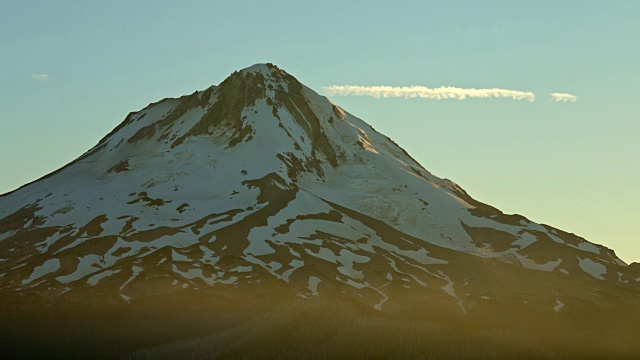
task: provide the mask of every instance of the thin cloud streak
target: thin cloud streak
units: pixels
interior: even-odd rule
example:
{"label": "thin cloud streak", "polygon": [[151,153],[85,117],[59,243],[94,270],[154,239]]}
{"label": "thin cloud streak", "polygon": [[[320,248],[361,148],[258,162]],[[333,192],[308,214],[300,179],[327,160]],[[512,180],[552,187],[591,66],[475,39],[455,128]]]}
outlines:
{"label": "thin cloud streak", "polygon": [[31,75],[31,78],[35,80],[41,81],[45,81],[49,80],[49,76],[48,74],[40,73],[35,73]]}
{"label": "thin cloud streak", "polygon": [[446,99],[452,99],[463,100],[469,98],[510,98],[514,100],[527,100],[531,102],[535,101],[535,94],[532,92],[495,88],[483,89],[465,88],[449,87],[442,86],[438,88],[430,88],[422,86],[407,86],[403,87],[381,86],[332,85],[322,88],[331,95],[348,96],[367,96],[379,99],[382,98],[419,98],[439,100]]}
{"label": "thin cloud streak", "polygon": [[551,93],[550,96],[551,97],[550,101],[561,102],[574,102],[577,100],[577,96],[571,94],[565,93]]}

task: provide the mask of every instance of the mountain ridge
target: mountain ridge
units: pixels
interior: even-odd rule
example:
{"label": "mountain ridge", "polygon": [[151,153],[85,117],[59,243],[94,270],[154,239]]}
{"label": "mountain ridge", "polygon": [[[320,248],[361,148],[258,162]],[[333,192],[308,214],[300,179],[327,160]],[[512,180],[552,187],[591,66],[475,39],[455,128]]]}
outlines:
{"label": "mountain ridge", "polygon": [[621,336],[633,344],[633,326],[638,317],[640,267],[622,262],[612,250],[556,228],[533,222],[521,215],[510,215],[474,199],[453,181],[432,175],[395,142],[274,65],[260,64],[230,74],[221,84],[180,97],[163,99],[129,115],[90,150],[62,168],[0,197],[0,289],[7,309],[25,308],[36,313],[44,308],[82,307],[98,313],[163,311],[177,318],[195,303],[222,317],[229,306],[245,315],[255,307],[268,308],[293,301],[337,301],[391,316],[422,318],[445,323],[490,324],[518,330],[522,322],[535,324],[539,336],[547,323],[568,330],[579,324],[595,336],[615,344]]}
{"label": "mountain ridge", "polygon": [[[211,139],[225,145],[221,152],[226,153],[245,143],[251,143],[261,125],[277,139],[270,122],[278,122],[278,131],[286,134],[278,144],[291,143],[285,151],[274,151],[276,163],[272,156],[265,156],[265,162],[272,162],[271,171],[264,170],[258,178],[241,180],[240,184],[262,189],[256,182],[276,175],[280,181],[271,182],[280,188],[293,185],[312,194],[320,190],[318,198],[342,196],[334,190],[341,186],[325,175],[340,166],[349,166],[356,178],[347,175],[346,179],[371,190],[356,200],[358,210],[392,225],[405,227],[408,234],[424,238],[425,227],[416,219],[398,220],[409,212],[397,207],[412,203],[414,214],[429,207],[429,202],[421,198],[417,208],[405,189],[410,187],[406,184],[393,184],[388,171],[399,164],[401,175],[419,178],[434,188],[445,190],[434,194],[443,202],[442,196],[450,197],[472,216],[456,215],[462,229],[456,230],[453,225],[429,224],[440,228],[440,235],[431,237],[427,242],[480,256],[492,256],[527,267],[542,267],[516,252],[505,254],[518,240],[527,243],[526,235],[543,237],[547,241],[605,256],[618,266],[627,266],[609,249],[591,244],[579,237],[545,225],[533,225],[516,233],[505,231],[507,227],[529,226],[532,222],[520,215],[507,215],[493,207],[475,200],[453,182],[435,177],[390,139],[341,109],[327,99],[316,94],[290,75],[271,64],[258,64],[231,75],[219,85],[179,98],[168,98],[152,104],[137,112],[129,114],[125,120],[87,152],[59,170],[2,197],[6,198],[17,191],[27,192],[29,187],[42,181],[47,181],[69,168],[90,158],[104,153],[91,167],[91,171],[99,170],[98,181],[128,173],[138,155],[150,153],[155,157],[164,157],[159,149],[169,152]],[[145,190],[128,196],[139,196],[126,204],[142,202],[151,207],[164,206],[162,197],[150,198]],[[175,182],[176,174],[157,177],[147,174],[151,179],[143,183],[143,187],[152,188],[170,178]],[[268,139],[259,138],[257,152],[269,149]],[[582,268],[593,268],[592,263],[599,263],[594,259],[585,260],[578,257]],[[177,154],[191,153],[184,158],[194,162],[194,150],[184,150]],[[457,211],[449,205],[441,205],[438,211]],[[29,209],[41,211],[34,204],[20,211],[29,215]],[[452,216],[439,216],[438,221],[452,222]],[[204,162],[212,166],[217,161],[206,154],[210,158]],[[457,241],[466,237],[473,240],[466,244]],[[256,205],[264,204],[262,191]],[[252,121],[248,115],[257,115],[260,109],[261,114]],[[346,139],[358,139],[350,145]],[[14,216],[6,210],[1,215]],[[147,157],[139,157],[138,161],[147,161]],[[244,176],[249,168],[239,171]],[[286,127],[280,115],[285,116]],[[590,274],[596,279],[603,276]]]}

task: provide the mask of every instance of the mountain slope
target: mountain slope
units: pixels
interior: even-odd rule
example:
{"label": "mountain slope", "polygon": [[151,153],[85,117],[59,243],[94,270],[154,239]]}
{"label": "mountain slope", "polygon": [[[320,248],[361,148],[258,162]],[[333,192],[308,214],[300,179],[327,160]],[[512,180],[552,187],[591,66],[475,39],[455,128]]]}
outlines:
{"label": "mountain slope", "polygon": [[0,290],[12,296],[38,296],[53,302],[74,301],[133,304],[151,296],[214,291],[271,294],[276,288],[296,298],[338,294],[386,312],[408,311],[428,301],[445,313],[466,316],[483,307],[496,309],[512,304],[552,314],[616,306],[622,309],[637,306],[640,274],[636,265],[627,266],[611,250],[550,226],[534,223],[519,215],[508,215],[475,200],[452,181],[435,177],[391,140],[272,64],[258,64],[231,75],[219,85],[176,99],[166,99],[131,114],[92,149],[62,169],[0,198]]}

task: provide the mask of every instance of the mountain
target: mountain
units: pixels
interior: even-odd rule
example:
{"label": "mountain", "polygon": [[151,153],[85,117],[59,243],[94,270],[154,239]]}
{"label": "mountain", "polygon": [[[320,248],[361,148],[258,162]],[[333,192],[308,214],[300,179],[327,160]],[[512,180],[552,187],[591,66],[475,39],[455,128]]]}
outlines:
{"label": "mountain", "polygon": [[624,264],[611,250],[570,233],[511,214],[472,199],[458,184],[431,174],[396,143],[272,64],[258,64],[232,74],[219,85],[175,99],[164,99],[130,115],[88,152],[59,170],[0,197],[0,290],[11,309],[86,307],[103,309],[148,309],[162,302],[188,306],[215,298],[216,304],[247,301],[261,303],[339,299],[382,314],[426,313],[430,321],[488,321],[492,327],[515,326],[515,320],[529,321],[534,333],[544,333],[547,326],[576,327],[580,324],[606,342],[626,351],[635,334],[628,327],[638,320],[640,266]]}

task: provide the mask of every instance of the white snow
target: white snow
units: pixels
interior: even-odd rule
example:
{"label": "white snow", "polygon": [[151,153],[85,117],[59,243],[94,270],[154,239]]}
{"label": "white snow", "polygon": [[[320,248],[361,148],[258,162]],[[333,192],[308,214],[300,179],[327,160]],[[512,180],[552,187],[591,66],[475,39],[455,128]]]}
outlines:
{"label": "white snow", "polygon": [[67,284],[74,281],[78,280],[88,275],[96,272],[102,269],[102,266],[98,265],[101,263],[101,258],[99,255],[91,254],[79,258],[79,262],[76,269],[73,273],[66,275],[57,277],[56,280],[63,284]]}
{"label": "white snow", "polygon": [[106,270],[95,275],[94,275],[87,280],[87,282],[90,286],[94,286],[98,284],[99,281],[105,278],[120,272],[120,269],[116,270]]}
{"label": "white snow", "polygon": [[[395,260],[385,256],[385,258],[389,261],[389,265],[393,268],[392,269],[401,274],[406,275],[410,277],[419,284],[424,287],[427,287],[427,284],[420,280],[416,275],[403,272],[398,268],[396,263]],[[410,280],[406,278],[401,278],[401,280],[405,281],[410,282]],[[394,255],[393,253],[390,254]]]}
{"label": "white snow", "polygon": [[380,288],[376,288],[371,286],[367,286],[370,288],[375,291],[382,296],[381,300],[376,304],[374,305],[374,309],[381,311],[382,309],[383,304],[389,300],[389,295],[388,295],[380,290],[381,286]]}
{"label": "white snow", "polygon": [[623,283],[627,283],[630,281],[623,279],[623,276],[624,274],[620,272],[617,272],[618,277],[618,281]]}
{"label": "white snow", "polygon": [[460,299],[457,303],[458,306],[460,307],[463,314],[464,315],[466,315],[466,310],[463,305],[463,301],[461,300]]}
{"label": "white snow", "polygon": [[230,284],[234,284],[237,282],[238,278],[239,277],[233,276],[232,276],[227,279],[225,279],[217,281],[218,283],[230,285]]}
{"label": "white snow", "polygon": [[3,233],[0,233],[0,241],[1,241],[10,237],[16,234],[17,230],[10,230]]}
{"label": "white snow", "polygon": [[385,302],[389,300],[389,298],[388,296],[384,296],[380,301],[380,302],[374,305],[374,309],[381,311],[382,310],[382,306]]}
{"label": "white snow", "polygon": [[618,258],[616,258],[615,257],[614,262],[617,264],[621,266],[627,266],[629,265],[625,263],[625,262]]}
{"label": "white snow", "polygon": [[211,285],[215,283],[216,275],[209,277],[204,276],[202,269],[198,268],[190,268],[186,271],[179,270],[177,266],[173,263],[172,268],[173,272],[187,279],[199,278]]}
{"label": "white snow", "polygon": [[[473,215],[468,210],[474,207],[457,195],[461,189],[450,180],[438,178],[424,169],[395,144],[363,121],[344,111],[310,89],[303,87],[303,93],[320,121],[321,129],[336,152],[340,165],[333,167],[319,148],[312,148],[312,139],[285,108],[278,108],[279,119],[274,118],[272,106],[263,98],[241,111],[245,124],[252,127],[252,139],[228,148],[230,129],[210,127],[207,134],[187,138],[178,146],[172,147],[173,140],[189,131],[217,99],[214,87],[209,105],[192,108],[164,129],[155,124],[176,109],[181,100],[169,99],[152,105],[134,114],[126,125],[99,144],[102,148],[43,181],[36,182],[0,199],[0,219],[37,200],[38,212],[47,226],[72,227],[69,233],[56,233],[37,243],[31,253],[51,257],[52,246],[65,237],[71,239],[60,251],[71,255],[78,248],[78,266],[73,272],[56,278],[64,284],[84,279],[91,287],[118,272],[113,266],[133,257],[147,268],[144,258],[158,250],[171,248],[172,271],[186,279],[200,278],[210,286],[217,283],[236,284],[239,275],[262,267],[276,278],[287,282],[315,264],[329,267],[338,280],[358,289],[371,288],[383,297],[374,307],[380,309],[389,296],[367,284],[362,268],[373,260],[381,260],[381,272],[388,280],[399,279],[425,287],[434,279],[449,296],[457,298],[454,281],[438,269],[450,261],[436,258],[437,250],[432,245],[511,263],[518,261],[523,267],[548,272],[555,271],[566,259],[561,258],[541,264],[518,252],[537,242],[536,236],[523,229],[543,232],[556,242],[576,249],[581,255],[600,254],[600,247],[585,241],[572,245],[559,238],[557,232],[524,220],[512,225]],[[242,185],[243,181],[259,179],[270,173],[279,174],[286,182],[275,186],[284,190],[299,189],[292,201],[249,232],[248,245],[238,256],[247,261],[228,271],[217,264],[221,256],[206,245],[220,241],[213,233],[275,204],[257,204],[260,189]],[[512,249],[502,253],[476,245],[460,223],[475,227],[486,227],[514,235]],[[95,237],[78,230],[103,214],[107,216],[99,236],[118,236],[116,243],[103,254],[89,254],[80,252],[86,241]],[[401,232],[391,241],[360,221],[343,214],[334,218],[335,210],[331,202],[383,222]],[[278,155],[312,164],[319,160],[324,177],[313,171],[299,174],[294,184]],[[581,269],[597,279],[604,279],[606,261],[578,257]],[[60,269],[60,260],[53,258],[34,269],[24,285]],[[242,71],[265,74],[267,84],[277,85],[268,66],[260,64]],[[141,129],[150,126],[156,130],[151,138],[133,142],[127,141]],[[308,288],[315,295],[323,273],[309,277]],[[131,277],[120,286],[121,291],[142,272],[142,267],[133,266]],[[129,170],[122,172],[107,172],[126,159]],[[274,229],[289,223],[288,231],[283,234]],[[0,240],[14,236],[13,230],[0,235]],[[150,266],[162,265],[168,259],[164,257]],[[25,260],[12,269],[27,265],[34,265]],[[273,98],[276,91],[267,89],[267,95]],[[317,219],[295,218],[311,215]],[[231,251],[224,245],[221,252]],[[185,203],[184,211],[176,210]]]}
{"label": "white snow", "polygon": [[604,280],[603,274],[606,274],[607,270],[606,266],[594,261],[589,258],[585,258],[583,259],[577,256],[579,263],[580,268],[585,272],[595,278],[600,280]]}
{"label": "white snow", "polygon": [[363,279],[364,275],[361,271],[353,269],[354,263],[364,263],[368,262],[371,258],[364,256],[362,256],[345,249],[341,249],[337,261],[342,265],[337,268],[339,272],[351,278],[356,279]]}
{"label": "white snow", "polygon": [[251,272],[253,268],[250,264],[249,266],[238,266],[228,271],[233,272],[238,272],[242,273]]}
{"label": "white snow", "polygon": [[46,261],[41,265],[35,267],[32,273],[29,278],[22,281],[22,285],[26,285],[35,280],[40,278],[45,275],[52,273],[60,269],[60,259],[54,258]]}
{"label": "white snow", "polygon": [[447,284],[441,287],[441,289],[451,296],[455,298],[457,298],[457,296],[453,286],[455,283],[446,275],[440,270],[438,270],[438,273],[443,280],[447,281]]}
{"label": "white snow", "polygon": [[266,264],[266,266],[270,269],[275,272],[276,271],[280,269],[283,265],[281,263],[274,261],[272,261]]}
{"label": "white snow", "polygon": [[251,231],[249,235],[250,242],[248,247],[243,252],[248,255],[259,256],[273,254],[277,251],[270,246],[267,242],[268,237],[264,237],[264,232],[262,235],[258,235],[255,233],[259,230],[254,228]]}
{"label": "white snow", "polygon": [[516,246],[521,250],[529,246],[537,241],[537,239],[533,234],[529,233],[525,233],[520,236],[520,238],[512,243],[513,246]]}
{"label": "white snow", "polygon": [[600,254],[600,249],[595,245],[591,243],[585,241],[581,241],[577,246],[571,244],[567,244],[567,246],[575,248],[586,252],[590,252],[596,254]]}
{"label": "white snow", "polygon": [[192,262],[192,261],[189,257],[177,252],[175,249],[172,249],[172,260],[178,262]]}
{"label": "white snow", "polygon": [[543,264],[539,264],[534,261],[526,256],[521,255],[516,252],[516,257],[522,266],[526,268],[543,271],[548,272],[552,272],[555,268],[561,264],[563,260],[559,257],[557,260],[548,262]]}
{"label": "white snow", "polygon": [[310,276],[308,280],[308,289],[311,290],[312,294],[315,295],[319,295],[318,291],[317,293],[317,288],[318,284],[322,281],[321,279],[315,276]]}
{"label": "white snow", "polygon": [[336,281],[337,280],[348,285],[353,287],[357,289],[361,289],[367,287],[366,285],[361,283],[357,282],[350,278],[348,278],[345,280],[343,280],[339,275],[337,276],[336,277]]}
{"label": "white snow", "polygon": [[301,267],[305,264],[304,261],[297,259],[293,259],[289,264],[290,268],[283,272],[282,274],[282,278],[285,282],[289,283],[289,278],[294,271]]}
{"label": "white snow", "polygon": [[142,268],[138,266],[132,266],[131,271],[132,269],[132,275],[121,285],[119,289],[120,291],[120,295],[125,301],[129,302],[131,298],[130,297],[123,294],[122,292],[127,285],[132,281],[142,272],[143,268]]}

